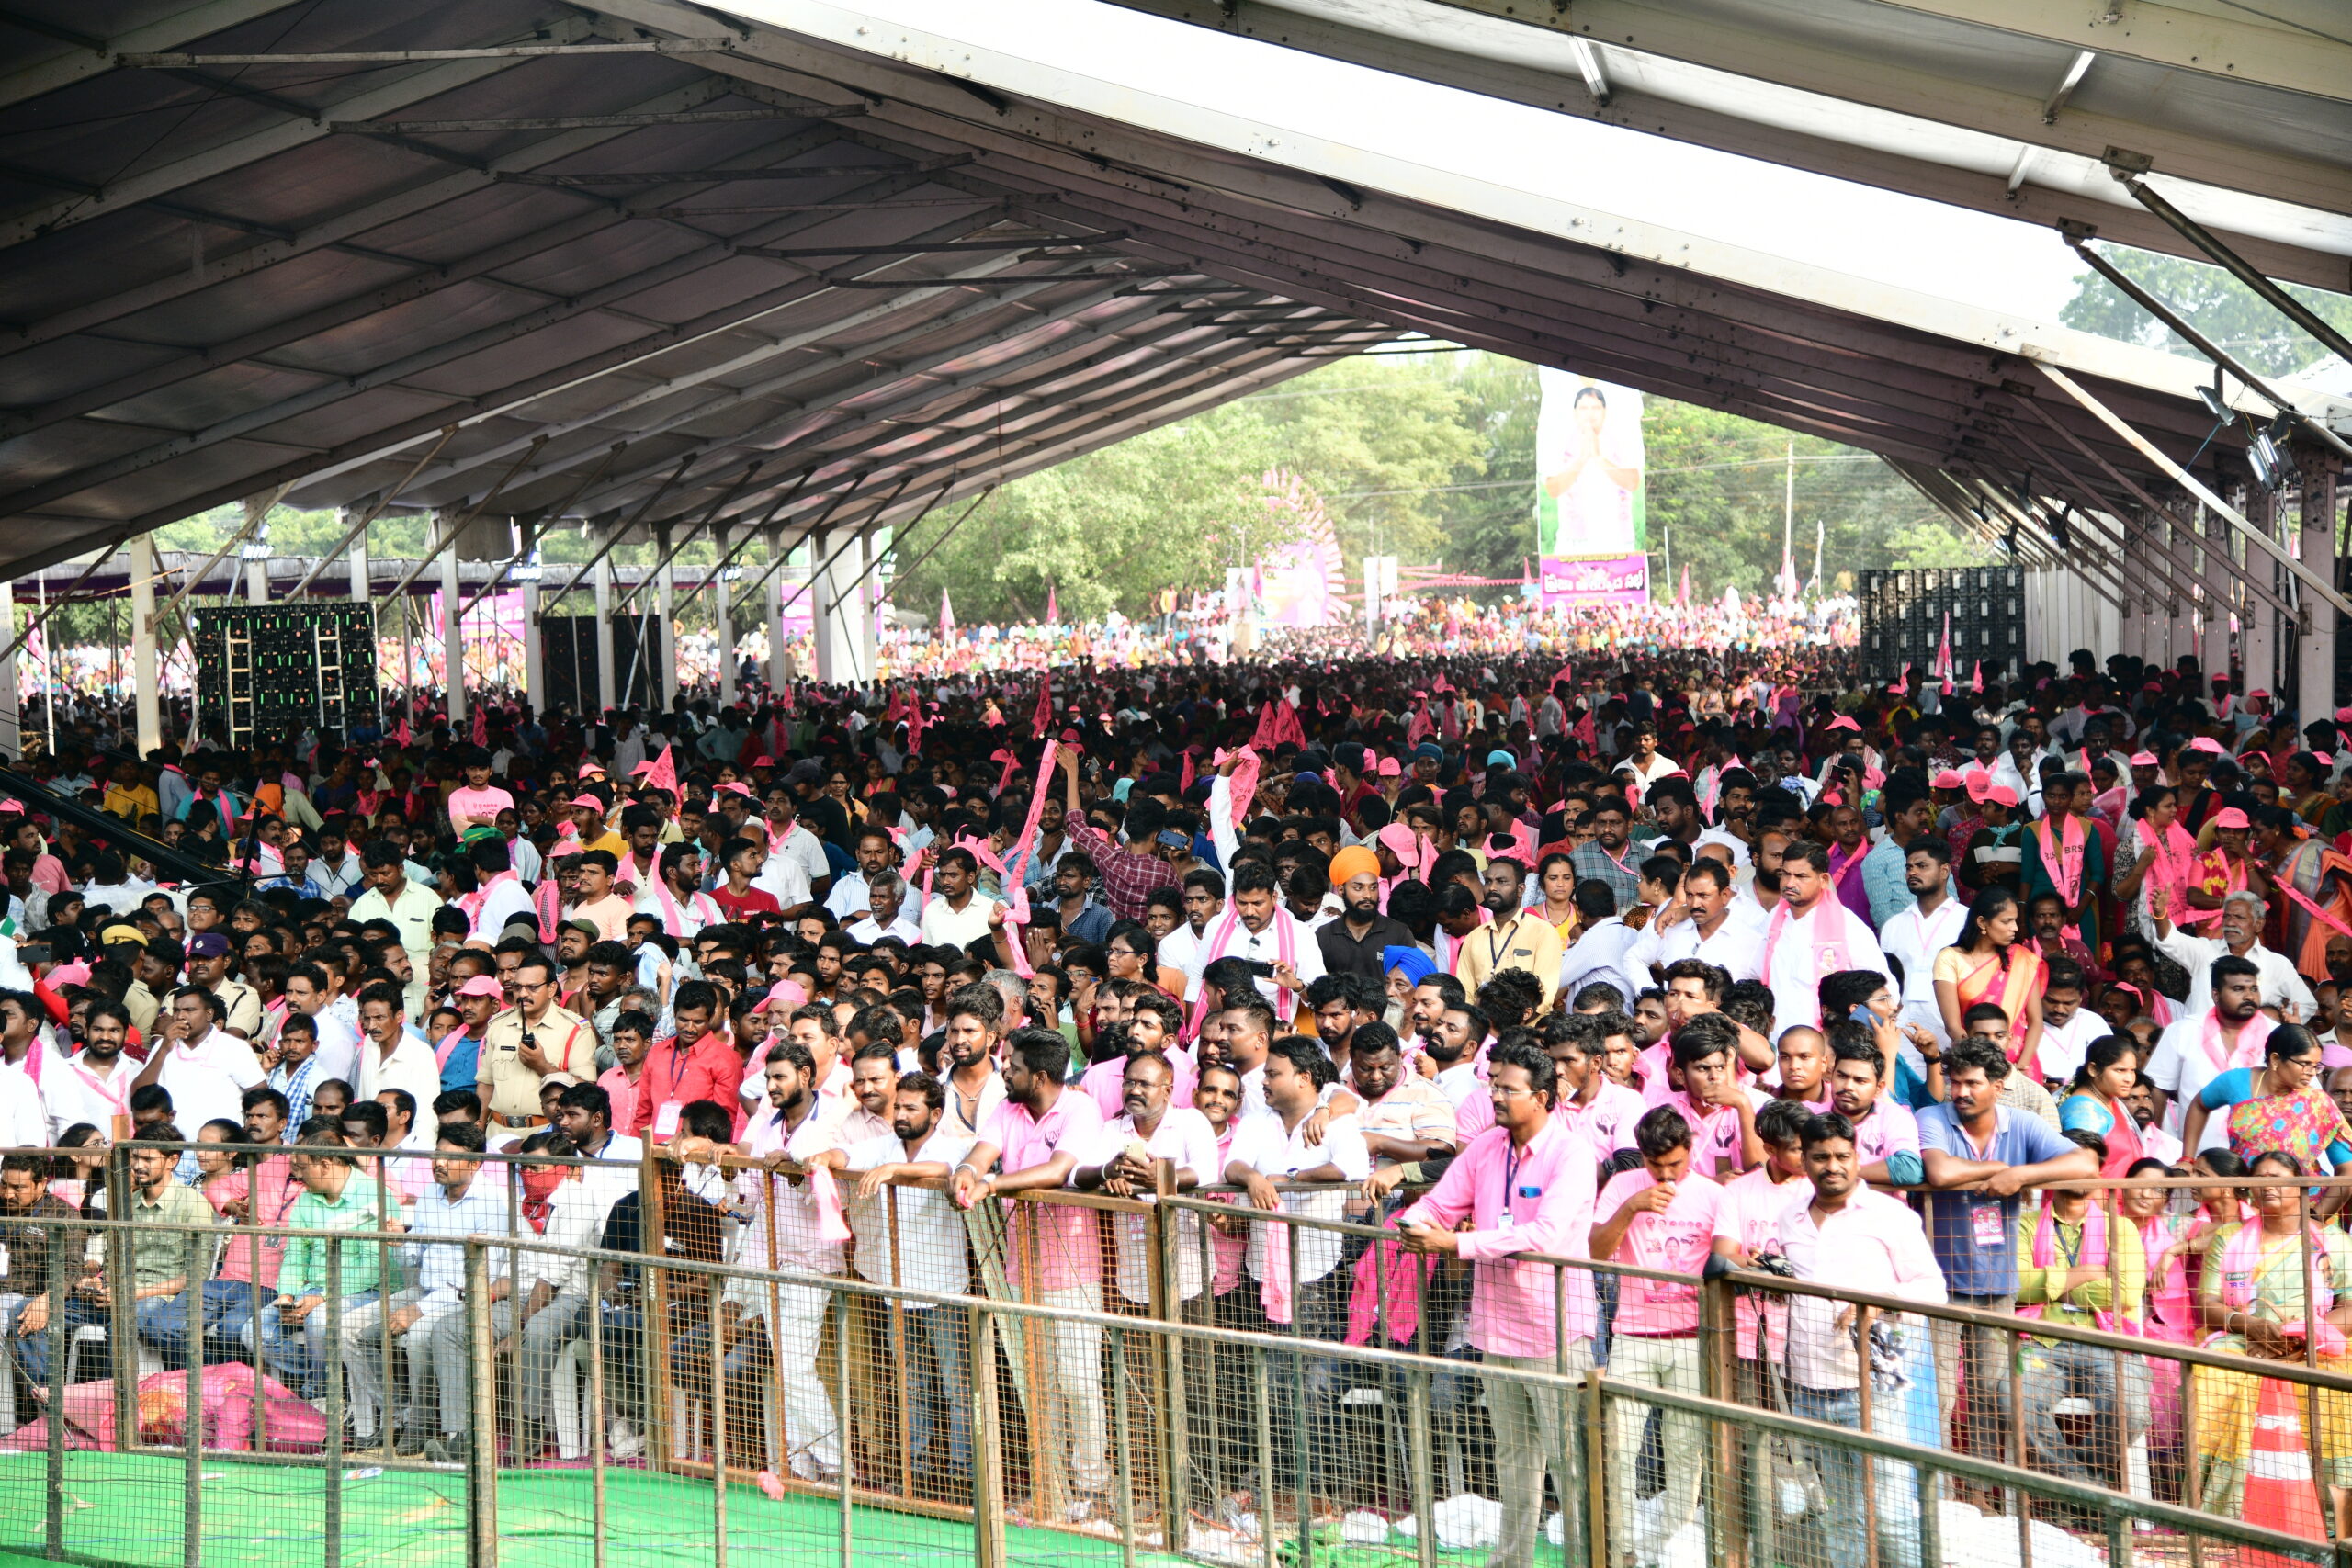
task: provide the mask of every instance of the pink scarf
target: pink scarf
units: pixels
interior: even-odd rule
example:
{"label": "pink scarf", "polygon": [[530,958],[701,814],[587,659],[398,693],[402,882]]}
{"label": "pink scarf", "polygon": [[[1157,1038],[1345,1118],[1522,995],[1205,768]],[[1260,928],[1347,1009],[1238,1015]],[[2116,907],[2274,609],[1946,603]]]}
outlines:
{"label": "pink scarf", "polygon": [[[2108,1217],[2103,1208],[2095,1201],[2086,1206],[2082,1224],[2081,1249],[2072,1267],[2104,1268],[2109,1257]],[[2041,1204],[2031,1249],[2032,1265],[2036,1269],[2046,1270],[2052,1267],[2056,1257],[2056,1226],[2051,1203]],[[2137,1325],[2128,1322],[2112,1309],[2093,1311],[2095,1326],[2109,1333],[2136,1331]],[[2041,1319],[2047,1307],[2041,1303],[2018,1305],[2017,1316],[2032,1319]]]}
{"label": "pink scarf", "polygon": [[[1822,976],[1851,968],[1846,922],[1849,916],[1838,897],[1826,896],[1815,903],[1812,938],[1813,954],[1813,977],[1816,983]],[[1790,919],[1790,907],[1784,898],[1776,905],[1768,925],[1761,962],[1761,975],[1770,985],[1776,947]]]}
{"label": "pink scarf", "polygon": [[519,882],[518,874],[510,869],[494,874],[480,884],[475,892],[460,896],[457,901],[461,910],[467,917],[469,927],[478,927],[481,911],[492,891],[503,882]]}
{"label": "pink scarf", "polygon": [[2218,1010],[2209,1009],[2201,1025],[2200,1039],[2203,1049],[2217,1069],[2225,1070],[2240,1066],[2252,1067],[2263,1061],[2263,1043],[2277,1026],[2264,1014],[2257,1011],[2240,1032],[2233,1050],[2224,1051]]}
{"label": "pink scarf", "polygon": [[[2255,1296],[2256,1276],[2275,1247],[2266,1235],[2259,1217],[2245,1220],[2223,1249],[2221,1295],[2232,1311],[2248,1309]],[[2323,1354],[2340,1357],[2346,1349],[2344,1334],[2323,1320],[2335,1301],[2324,1267],[2314,1267],[2310,1275],[2311,1295],[2307,1301],[2308,1326]],[[2323,1236],[2316,1226],[2306,1226],[2306,1240],[2315,1264],[2329,1257]],[[2291,1335],[2299,1333],[2299,1325],[2281,1325],[2282,1331]]]}
{"label": "pink scarf", "polygon": [[[1202,968],[1224,955],[1238,927],[1238,914],[1229,898],[1222,920],[1213,929],[1202,952]],[[1295,969],[1295,921],[1278,903],[1271,919],[1276,935],[1278,963],[1283,966]],[[1188,1024],[1189,1037],[1197,1040],[1208,1010],[1205,987],[1195,1000]],[[1283,1003],[1295,1010],[1288,987],[1277,987],[1277,1026],[1286,1032],[1290,1012],[1283,1010]]]}
{"label": "pink scarf", "polygon": [[[2054,844],[2047,818],[2032,825],[2041,862],[2062,899],[2071,908],[2080,903],[2085,848],[2085,829],[2080,819],[2069,812]],[[2063,928],[2065,935],[2079,942],[2081,935],[2079,925],[2071,923]]]}

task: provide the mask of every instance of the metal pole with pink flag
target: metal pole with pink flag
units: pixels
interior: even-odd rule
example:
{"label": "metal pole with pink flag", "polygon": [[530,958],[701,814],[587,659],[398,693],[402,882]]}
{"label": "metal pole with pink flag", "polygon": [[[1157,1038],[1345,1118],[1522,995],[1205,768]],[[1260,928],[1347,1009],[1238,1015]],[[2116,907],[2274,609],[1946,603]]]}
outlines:
{"label": "metal pole with pink flag", "polygon": [[1951,615],[1948,610],[1943,613],[1943,626],[1937,656],[1936,674],[1939,675],[1941,694],[1948,696],[1952,695],[1955,686],[1950,633]]}
{"label": "metal pole with pink flag", "polygon": [[943,586],[941,603],[939,630],[943,642],[953,636],[956,625],[947,590]]}
{"label": "metal pole with pink flag", "polygon": [[1057,625],[1059,621],[1056,586],[1049,582],[1047,603],[1046,612],[1046,623],[1049,626]]}

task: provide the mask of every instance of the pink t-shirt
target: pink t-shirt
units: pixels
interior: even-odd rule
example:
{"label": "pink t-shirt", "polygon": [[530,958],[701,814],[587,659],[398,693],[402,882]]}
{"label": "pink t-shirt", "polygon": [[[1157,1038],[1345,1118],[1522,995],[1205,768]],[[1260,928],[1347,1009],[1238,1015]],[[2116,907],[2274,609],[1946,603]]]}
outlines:
{"label": "pink t-shirt", "polygon": [[[1759,1166],[1723,1184],[1714,1235],[1746,1247],[1751,1258],[1764,1251],[1779,1251],[1779,1221],[1791,1203],[1810,1201],[1812,1188],[1802,1177],[1775,1182],[1769,1168]],[[1765,1320],[1771,1359],[1778,1363],[1786,1346],[1787,1299],[1776,1296],[1760,1302],[1744,1294],[1737,1302],[1738,1356],[1748,1360],[1756,1359],[1759,1311]]]}
{"label": "pink t-shirt", "polygon": [[[1126,1059],[1123,1057],[1095,1063],[1088,1067],[1077,1087],[1094,1101],[1106,1122],[1125,1114],[1123,1093]],[[1190,1051],[1171,1046],[1164,1049],[1174,1073],[1170,1106],[1179,1109],[1191,1109],[1197,1073]]]}
{"label": "pink t-shirt", "polygon": [[[1007,1200],[1014,1223],[1007,1240],[1008,1274],[1044,1292],[1100,1285],[1100,1249],[1092,1210],[1079,1206]],[[1084,1092],[1063,1091],[1043,1119],[1034,1118],[1025,1107],[1008,1100],[996,1107],[982,1122],[978,1141],[999,1147],[1001,1170],[1009,1175],[1044,1164],[1066,1149],[1082,1160],[1099,1140],[1103,1120],[1094,1100]],[[1027,1278],[1033,1258],[1036,1266],[1035,1280]]]}
{"label": "pink t-shirt", "polygon": [[[1614,1326],[1616,1333],[1650,1337],[1695,1335],[1699,1323],[1699,1284],[1715,1232],[1723,1190],[1717,1183],[1693,1172],[1678,1184],[1675,1197],[1663,1213],[1636,1213],[1611,1261],[1691,1277],[1689,1285],[1630,1277],[1622,1280]],[[1596,1227],[1611,1221],[1633,1196],[1657,1184],[1645,1168],[1617,1173],[1601,1191],[1594,1209]]]}
{"label": "pink t-shirt", "polygon": [[1626,1086],[1604,1079],[1589,1104],[1578,1105],[1574,1099],[1563,1100],[1554,1110],[1554,1120],[1582,1135],[1596,1164],[1620,1149],[1634,1147],[1634,1127],[1649,1108],[1641,1093]]}
{"label": "pink t-shirt", "polygon": [[1724,1167],[1734,1161],[1742,1150],[1741,1122],[1736,1107],[1701,1107],[1685,1092],[1678,1091],[1660,1102],[1677,1111],[1691,1128],[1693,1169],[1711,1176],[1724,1174]]}
{"label": "pink t-shirt", "polygon": [[480,818],[492,824],[499,811],[514,808],[514,802],[507,790],[492,784],[478,790],[461,784],[451,792],[447,801],[447,814],[454,828],[472,818]]}
{"label": "pink t-shirt", "polygon": [[1911,1110],[1883,1095],[1873,1104],[1868,1115],[1853,1123],[1855,1130],[1855,1151],[1858,1162],[1865,1166],[1884,1160],[1891,1153],[1903,1152],[1917,1155],[1921,1149],[1916,1116]]}

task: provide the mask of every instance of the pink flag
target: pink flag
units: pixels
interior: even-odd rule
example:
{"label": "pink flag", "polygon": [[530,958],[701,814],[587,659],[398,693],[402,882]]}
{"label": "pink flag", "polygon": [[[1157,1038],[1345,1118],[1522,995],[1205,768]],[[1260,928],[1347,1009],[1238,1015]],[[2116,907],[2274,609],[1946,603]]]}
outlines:
{"label": "pink flag", "polygon": [[473,743],[477,745],[487,745],[488,739],[487,707],[479,702],[473,706],[471,735]]}
{"label": "pink flag", "polygon": [[1690,569],[1686,561],[1681,570],[1677,600],[1678,604],[1688,604],[1690,597]]}
{"label": "pink flag", "polygon": [[1037,704],[1033,717],[1033,734],[1040,739],[1050,735],[1053,716],[1052,691],[1050,674],[1046,672],[1041,677]]}
{"label": "pink flag", "polygon": [[1973,661],[1973,667],[1971,687],[1972,693],[1981,694],[1984,689],[1981,660]]}
{"label": "pink flag", "polygon": [[1049,583],[1048,592],[1048,600],[1046,614],[1046,620],[1048,625],[1058,624],[1057,604],[1055,587]]}
{"label": "pink flag", "polygon": [[1950,613],[1944,612],[1942,632],[1937,657],[1938,671],[1940,675],[1942,694],[1950,696],[1954,691],[1953,670],[1950,635]]}
{"label": "pink flag", "polygon": [[651,765],[645,778],[646,787],[664,791],[674,796],[678,794],[679,787],[673,753],[673,747],[666,744],[664,750]]}
{"label": "pink flag", "polygon": [[943,586],[940,614],[940,636],[943,642],[953,636],[956,626],[947,590]]}
{"label": "pink flag", "polygon": [[403,716],[394,733],[394,738],[397,743],[403,747],[413,745],[413,736],[408,719]]}
{"label": "pink flag", "polygon": [[1193,749],[1188,746],[1182,753],[1179,793],[1180,796],[1188,792],[1195,777],[1195,761]]}

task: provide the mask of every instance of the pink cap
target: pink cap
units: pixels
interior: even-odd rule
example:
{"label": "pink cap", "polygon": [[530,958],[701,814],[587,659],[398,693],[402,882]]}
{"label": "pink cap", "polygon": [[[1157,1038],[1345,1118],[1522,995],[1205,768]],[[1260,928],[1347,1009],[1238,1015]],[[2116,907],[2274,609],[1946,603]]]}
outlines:
{"label": "pink cap", "polygon": [[1973,801],[1981,803],[1989,797],[1991,784],[1990,774],[1983,770],[1973,770],[1965,775],[1965,788],[1969,797]]}
{"label": "pink cap", "polygon": [[650,773],[653,769],[654,764],[650,761],[642,761],[630,770],[630,777],[636,777]]}
{"label": "pink cap", "polygon": [[1939,790],[1962,789],[1966,784],[1966,779],[1957,770],[1946,769],[1935,774],[1931,781],[1931,787]]}
{"label": "pink cap", "polygon": [[605,810],[604,803],[593,795],[584,794],[572,800],[571,804],[576,807],[582,807],[601,813]]}
{"label": "pink cap", "polygon": [[2333,766],[2335,761],[2332,754],[2327,752],[2313,752],[2312,756],[2314,760],[2324,766]]}
{"label": "pink cap", "polygon": [[605,770],[601,764],[592,761],[582,763],[578,777],[584,779],[605,775]]}
{"label": "pink cap", "polygon": [[2216,755],[2226,755],[2225,748],[2219,741],[2208,737],[2198,737],[2188,742],[2188,750]]}
{"label": "pink cap", "polygon": [[2352,706],[2336,709],[2334,717],[2339,724],[2352,724]]}
{"label": "pink cap", "polygon": [[752,792],[748,785],[739,781],[731,781],[716,786],[719,792],[734,793],[748,798],[752,798]]}
{"label": "pink cap", "polygon": [[1402,770],[1399,761],[1394,757],[1384,757],[1379,760],[1376,769],[1377,777],[1401,777]]}
{"label": "pink cap", "polygon": [[56,965],[44,978],[53,987],[86,985],[90,977],[90,969],[87,964],[77,961]]}
{"label": "pink cap", "polygon": [[1849,729],[1860,733],[1861,728],[1857,721],[1849,716],[1840,715],[1826,725],[1826,728],[1829,730]]}
{"label": "pink cap", "polygon": [[463,997],[491,997],[503,998],[503,990],[499,981],[488,975],[477,975],[467,980],[458,990],[457,995]]}
{"label": "pink cap", "polygon": [[1393,822],[1382,828],[1374,836],[1377,842],[1387,848],[1406,865],[1417,865],[1419,855],[1419,840],[1411,828],[1400,822]]}
{"label": "pink cap", "polygon": [[2218,829],[2245,829],[2250,828],[2250,821],[2244,810],[2236,807],[2226,807],[2211,818],[2211,825]]}
{"label": "pink cap", "polygon": [[2143,751],[2132,754],[2129,759],[2129,765],[2135,767],[2153,767],[2160,765],[2160,759],[2152,751]]}
{"label": "pink cap", "polygon": [[1988,787],[1984,797],[1986,801],[2012,808],[2018,805],[2018,795],[2012,787],[2003,784],[1995,784]]}

